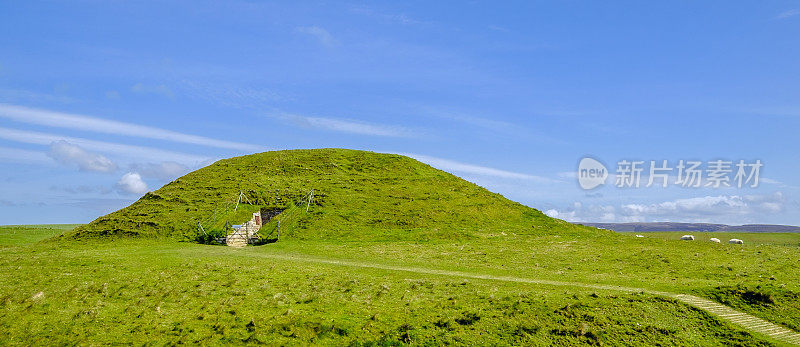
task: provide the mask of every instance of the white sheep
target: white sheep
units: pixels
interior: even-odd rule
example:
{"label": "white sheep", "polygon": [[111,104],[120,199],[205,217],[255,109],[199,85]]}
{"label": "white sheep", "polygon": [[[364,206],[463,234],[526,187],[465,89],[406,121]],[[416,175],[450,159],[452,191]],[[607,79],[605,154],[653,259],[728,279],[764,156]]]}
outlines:
{"label": "white sheep", "polygon": [[716,238],[710,238],[710,241],[716,243],[720,243],[721,241],[720,239]]}
{"label": "white sheep", "polygon": [[729,242],[729,244],[743,244],[744,242],[742,240],[738,239],[730,239]]}
{"label": "white sheep", "polygon": [[695,240],[694,236],[692,235],[685,235],[680,238],[682,240]]}

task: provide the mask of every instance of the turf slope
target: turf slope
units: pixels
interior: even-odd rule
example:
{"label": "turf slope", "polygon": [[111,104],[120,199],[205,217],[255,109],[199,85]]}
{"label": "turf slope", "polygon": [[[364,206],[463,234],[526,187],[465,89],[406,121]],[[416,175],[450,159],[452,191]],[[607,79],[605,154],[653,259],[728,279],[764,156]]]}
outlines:
{"label": "turf slope", "polygon": [[[225,159],[176,179],[158,190],[148,193],[128,207],[99,218],[87,225],[77,228],[72,237],[91,237],[119,235],[193,239],[200,233],[198,223],[218,228],[248,220],[250,212],[261,209],[301,209],[306,209],[304,198],[313,189],[315,193],[309,213],[298,213],[283,236],[305,239],[397,240],[452,239],[506,232],[542,234],[546,233],[601,232],[593,228],[573,225],[547,216],[537,210],[512,201],[458,177],[404,156],[343,149],[316,149],[275,151]],[[241,190],[255,206],[241,206],[234,214],[232,208]]]}

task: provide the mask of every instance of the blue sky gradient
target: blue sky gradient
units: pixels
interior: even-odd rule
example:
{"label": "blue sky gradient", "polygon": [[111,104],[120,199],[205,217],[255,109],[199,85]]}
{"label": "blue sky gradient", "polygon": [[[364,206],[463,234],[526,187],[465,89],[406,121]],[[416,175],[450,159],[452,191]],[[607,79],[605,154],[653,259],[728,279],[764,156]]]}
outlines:
{"label": "blue sky gradient", "polygon": [[[28,1],[0,3],[0,171],[0,224],[86,222],[135,201],[145,190],[154,190],[179,175],[225,157],[276,149],[339,147],[408,154],[557,217],[575,221],[677,221],[800,224],[800,158],[797,134],[800,128],[800,4],[794,1],[622,2],[557,1],[486,2],[206,2]],[[610,183],[589,192],[580,189],[573,174],[583,156],[598,158],[613,172],[619,160],[702,160],[762,160],[761,185],[756,188],[617,188]]]}

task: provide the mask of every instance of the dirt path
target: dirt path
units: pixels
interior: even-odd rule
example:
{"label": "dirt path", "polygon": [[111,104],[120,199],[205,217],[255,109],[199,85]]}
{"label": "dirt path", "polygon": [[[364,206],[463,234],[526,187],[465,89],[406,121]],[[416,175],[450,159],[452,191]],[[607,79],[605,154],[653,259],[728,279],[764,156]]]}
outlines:
{"label": "dirt path", "polygon": [[737,311],[727,306],[692,295],[650,290],[649,289],[607,285],[534,279],[508,276],[499,276],[456,271],[439,270],[433,269],[365,263],[327,259],[265,254],[256,254],[260,256],[275,259],[336,265],[341,266],[367,268],[424,274],[499,281],[526,283],[559,286],[567,286],[594,289],[630,292],[639,292],[673,298],[684,303],[711,313],[723,320],[729,321],[750,331],[769,336],[776,340],[800,346],[800,334],[794,331],[748,314]]}

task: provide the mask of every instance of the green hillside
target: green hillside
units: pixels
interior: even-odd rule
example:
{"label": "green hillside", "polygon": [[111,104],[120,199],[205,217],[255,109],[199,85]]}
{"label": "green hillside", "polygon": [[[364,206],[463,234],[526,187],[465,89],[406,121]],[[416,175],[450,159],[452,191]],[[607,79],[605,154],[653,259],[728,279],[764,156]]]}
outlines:
{"label": "green hillside", "polygon": [[[118,235],[195,239],[199,233],[198,223],[217,229],[247,221],[252,211],[286,209],[280,217],[292,214],[290,222],[281,225],[282,236],[304,239],[353,239],[366,240],[458,238],[504,233],[535,234],[599,231],[550,218],[539,211],[509,200],[467,181],[404,156],[343,149],[315,149],[276,151],[225,159],[181,177],[153,192],[148,193],[132,205],[77,228],[71,237],[92,237]],[[241,190],[253,205],[240,204],[237,212],[232,212]],[[307,213],[305,198],[313,188],[315,194]]]}

